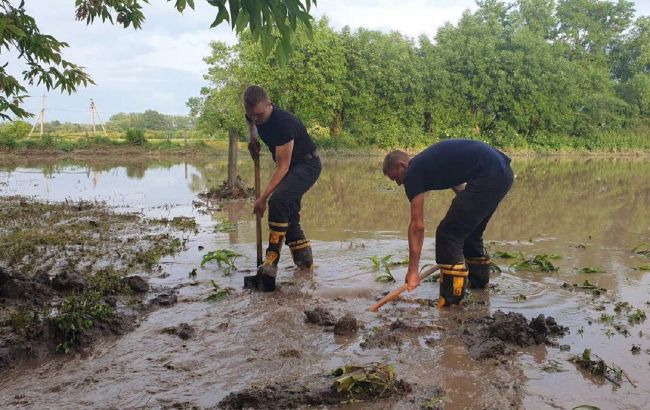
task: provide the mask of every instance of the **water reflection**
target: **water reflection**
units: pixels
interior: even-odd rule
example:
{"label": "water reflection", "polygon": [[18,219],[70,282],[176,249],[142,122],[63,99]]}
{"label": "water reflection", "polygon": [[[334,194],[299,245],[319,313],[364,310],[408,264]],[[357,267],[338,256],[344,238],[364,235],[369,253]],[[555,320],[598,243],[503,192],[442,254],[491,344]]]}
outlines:
{"label": "water reflection", "polygon": [[[640,264],[629,251],[636,243],[649,242],[650,213],[646,211],[650,204],[650,161],[642,158],[516,158],[513,163],[516,175],[515,184],[496,214],[485,235],[494,250],[522,250],[525,254],[556,253],[566,257],[557,264],[570,267],[561,271],[565,274],[580,266],[598,266],[612,273]],[[176,205],[191,205],[198,193],[221,183],[227,176],[227,156],[219,156],[212,158],[175,159],[161,158],[99,158],[57,161],[47,158],[16,159],[0,163],[1,195],[27,195],[56,201],[68,198],[105,201],[114,206],[140,210],[164,209]],[[336,158],[324,157],[324,170],[320,179],[303,200],[303,225],[309,237],[317,241],[336,241],[405,239],[409,215],[408,203],[401,189],[381,175],[381,157]],[[220,211],[209,216],[214,220],[238,221],[236,230],[228,233],[229,244],[255,242],[254,221],[249,202],[226,203]],[[432,238],[438,221],[443,217],[453,194],[449,192],[431,192],[428,197],[426,207],[427,237]],[[245,182],[252,185],[253,175],[252,162],[242,153],[239,162],[240,175]],[[270,158],[263,158],[263,179],[267,180],[272,172]],[[604,287],[617,287],[615,275],[600,278]],[[531,274],[532,279],[543,280],[548,274]],[[424,253],[434,254],[429,244]],[[380,251],[368,250],[369,255]]]}

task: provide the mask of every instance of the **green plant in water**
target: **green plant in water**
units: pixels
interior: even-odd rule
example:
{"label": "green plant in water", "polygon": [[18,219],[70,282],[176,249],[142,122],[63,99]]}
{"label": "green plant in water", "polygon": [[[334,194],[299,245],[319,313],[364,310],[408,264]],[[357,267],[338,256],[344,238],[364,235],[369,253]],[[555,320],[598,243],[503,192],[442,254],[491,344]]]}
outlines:
{"label": "green plant in water", "polygon": [[66,353],[74,346],[78,344],[80,334],[84,331],[90,328],[97,322],[106,320],[113,315],[113,308],[101,301],[102,295],[96,291],[91,291],[81,294],[73,294],[66,297],[58,307],[58,311],[53,320],[60,342],[57,346],[57,351],[62,351]]}
{"label": "green plant in water", "polygon": [[628,322],[631,323],[638,323],[646,319],[646,313],[642,310],[637,308],[632,314],[628,315]]}
{"label": "green plant in water", "polygon": [[613,320],[613,316],[610,315],[606,313],[602,313],[600,317],[600,321],[606,322],[610,322]]}
{"label": "green plant in water", "polygon": [[559,268],[555,266],[551,263],[550,259],[558,259],[560,256],[553,254],[544,254],[540,255],[537,255],[529,259],[514,263],[510,266],[515,270],[524,269],[522,270],[538,271],[549,272],[558,270]]}
{"label": "green plant in water", "polygon": [[518,302],[523,301],[527,299],[527,296],[522,294],[520,294],[512,298]]}
{"label": "green plant in water", "polygon": [[390,267],[390,260],[393,255],[387,255],[381,258],[377,256],[373,256],[368,259],[372,262],[374,271],[378,272],[375,276],[375,281],[385,283],[390,283],[395,282],[395,279],[391,272]]}
{"label": "green plant in water", "polygon": [[638,267],[634,267],[631,269],[642,271],[646,271],[650,272],[650,265],[642,265]]}
{"label": "green plant in water", "polygon": [[211,294],[204,300],[207,301],[216,302],[222,300],[229,295],[235,290],[229,287],[223,288],[218,285],[214,280],[211,280],[211,284],[213,288]]}
{"label": "green plant in water", "polygon": [[224,275],[229,275],[232,271],[236,269],[235,262],[237,257],[242,255],[231,250],[225,249],[219,249],[206,253],[203,257],[200,266],[203,267],[207,263],[211,261],[216,261],[219,268],[223,267]]}
{"label": "green plant in water", "polygon": [[489,255],[493,258],[512,259],[525,259],[525,258],[522,252],[512,253],[508,252],[496,251],[492,253]]}
{"label": "green plant in water", "polygon": [[619,314],[624,310],[629,312],[632,308],[632,307],[628,302],[622,301],[624,302],[617,302],[614,308],[614,311],[618,314]]}
{"label": "green plant in water", "polygon": [[602,268],[596,267],[583,267],[577,270],[578,273],[586,274],[599,273],[603,273],[605,272]]}
{"label": "green plant in water", "polygon": [[214,228],[214,232],[231,232],[236,230],[236,222],[232,222],[227,220],[225,220],[216,224]]}

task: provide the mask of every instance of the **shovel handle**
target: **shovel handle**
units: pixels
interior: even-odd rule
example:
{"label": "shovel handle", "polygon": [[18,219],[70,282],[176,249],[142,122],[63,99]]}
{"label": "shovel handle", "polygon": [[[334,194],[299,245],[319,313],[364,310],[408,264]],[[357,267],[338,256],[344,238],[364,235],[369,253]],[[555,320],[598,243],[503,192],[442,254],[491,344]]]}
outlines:
{"label": "shovel handle", "polygon": [[[256,214],[256,236],[257,258],[257,265],[255,266],[260,266],[262,263],[262,224],[261,215]],[[255,186],[255,198],[259,199],[261,192],[260,167],[259,154],[253,158],[254,162]]]}
{"label": "shovel handle", "polygon": [[[402,293],[407,290],[407,284],[405,283],[385,296],[380,300],[374,304],[368,309],[372,312],[377,312],[383,305],[395,299]],[[435,265],[420,273],[420,280],[423,280],[431,275],[441,267],[439,265]]]}

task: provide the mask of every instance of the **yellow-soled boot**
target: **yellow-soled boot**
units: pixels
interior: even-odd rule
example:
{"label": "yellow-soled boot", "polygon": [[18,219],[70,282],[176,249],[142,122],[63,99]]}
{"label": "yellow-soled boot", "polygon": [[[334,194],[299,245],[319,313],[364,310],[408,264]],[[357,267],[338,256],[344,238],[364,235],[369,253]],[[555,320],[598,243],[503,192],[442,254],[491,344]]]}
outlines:
{"label": "yellow-soled boot", "polygon": [[440,296],[438,302],[438,307],[445,307],[460,303],[464,296],[467,287],[468,277],[468,270],[463,263],[450,265],[441,264],[440,285]]}

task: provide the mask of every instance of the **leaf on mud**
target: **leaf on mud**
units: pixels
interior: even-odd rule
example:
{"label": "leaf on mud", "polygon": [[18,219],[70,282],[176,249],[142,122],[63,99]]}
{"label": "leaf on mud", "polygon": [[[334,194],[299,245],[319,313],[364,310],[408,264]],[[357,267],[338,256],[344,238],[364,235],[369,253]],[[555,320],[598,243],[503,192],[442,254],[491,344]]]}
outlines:
{"label": "leaf on mud", "polygon": [[583,267],[577,270],[578,273],[586,274],[597,273],[603,273],[605,272],[602,268],[598,267]]}
{"label": "leaf on mud", "polygon": [[648,243],[641,243],[637,245],[632,249],[632,252],[641,255],[650,256],[650,244]]}
{"label": "leaf on mud", "polygon": [[580,406],[573,407],[572,410],[600,410],[600,408],[596,406],[590,405],[578,405]]}

